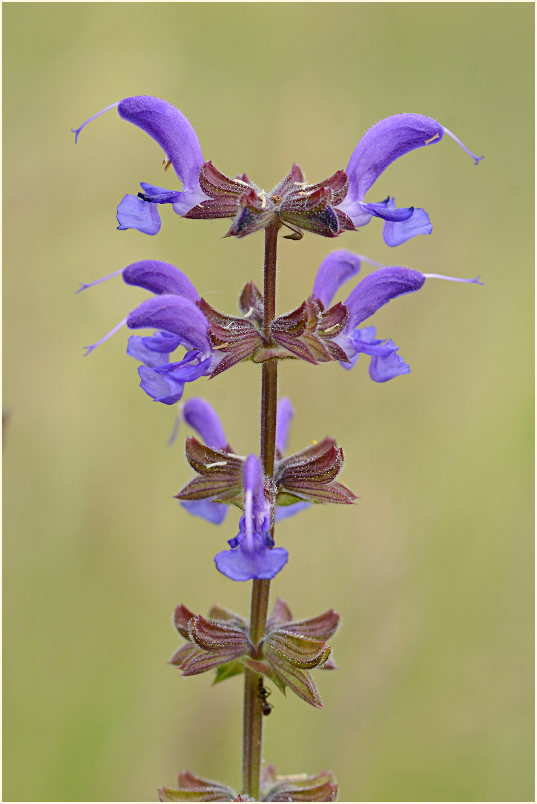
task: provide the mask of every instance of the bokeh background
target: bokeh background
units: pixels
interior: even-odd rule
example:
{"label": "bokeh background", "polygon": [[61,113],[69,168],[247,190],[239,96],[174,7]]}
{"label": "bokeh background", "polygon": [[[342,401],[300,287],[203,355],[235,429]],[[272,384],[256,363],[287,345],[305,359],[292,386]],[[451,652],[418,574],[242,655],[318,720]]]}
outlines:
{"label": "bokeh background", "polygon": [[[179,601],[202,613],[215,601],[246,614],[251,590],[215,572],[212,557],[236,533],[237,513],[220,529],[184,514],[172,497],[191,475],[179,441],[167,447],[176,411],[154,403],[139,389],[135,361],[125,356],[125,330],[84,360],[82,346],[100,338],[146,295],[116,280],[75,297],[76,287],[144,257],[168,260],[190,274],[200,292],[220,309],[235,312],[239,291],[249,278],[261,282],[262,236],[221,240],[228,223],[184,221],[165,208],[159,237],[115,230],[115,205],[142,180],[162,183],[162,153],[149,137],[111,112],[84,130],[76,149],[69,130],[106,105],[133,94],[160,95],[184,110],[199,134],[205,156],[230,175],[245,171],[268,190],[297,160],[313,182],[345,166],[359,137],[378,119],[403,110],[433,115],[486,158],[478,167],[449,139],[397,161],[378,181],[370,200],[394,194],[400,206],[414,203],[429,210],[435,231],[391,251],[382,241],[379,221],[336,242],[312,236],[280,245],[279,310],[288,311],[309,294],[318,263],[335,247],[349,248],[383,262],[485,280],[483,287],[429,281],[420,293],[397,300],[375,316],[379,334],[395,339],[413,372],[381,386],[368,380],[367,359],[348,374],[337,366],[282,365],[280,389],[297,408],[291,446],[295,451],[328,433],[338,438],[347,455],[343,480],[361,496],[355,508],[319,507],[281,525],[277,536],[292,558],[272,586],[301,619],[332,607],[342,613],[342,628],[333,641],[338,672],[316,674],[326,709],[320,712],[274,690],[263,755],[283,773],[336,771],[343,800],[533,800],[532,444],[533,156],[533,5],[522,3],[293,3],[261,4],[113,3],[7,3],[4,11],[4,405],[8,415],[4,465],[4,800],[155,800],[157,785],[173,785],[178,771],[186,768],[240,787],[242,680],[235,678],[212,689],[208,675],[183,680],[166,662],[180,643],[170,620]],[[244,454],[257,449],[260,370],[250,364],[187,388],[187,396],[202,394],[217,407],[234,448]]]}

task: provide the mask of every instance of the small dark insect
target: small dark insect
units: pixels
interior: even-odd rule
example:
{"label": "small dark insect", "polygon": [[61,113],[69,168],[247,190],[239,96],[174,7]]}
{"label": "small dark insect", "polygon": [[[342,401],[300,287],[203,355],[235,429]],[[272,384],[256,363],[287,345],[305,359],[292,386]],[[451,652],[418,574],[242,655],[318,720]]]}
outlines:
{"label": "small dark insect", "polygon": [[271,692],[265,688],[263,683],[263,679],[260,675],[259,681],[258,696],[259,701],[260,699],[262,715],[267,716],[271,713],[273,707],[267,700],[268,696],[270,696]]}

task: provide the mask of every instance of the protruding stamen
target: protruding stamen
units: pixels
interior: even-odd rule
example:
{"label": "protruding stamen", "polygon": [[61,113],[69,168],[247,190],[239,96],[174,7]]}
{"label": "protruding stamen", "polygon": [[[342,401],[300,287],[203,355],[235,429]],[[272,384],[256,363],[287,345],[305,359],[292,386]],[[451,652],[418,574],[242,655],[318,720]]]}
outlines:
{"label": "protruding stamen", "polygon": [[77,294],[88,288],[101,283],[118,275],[122,273],[123,269],[120,269],[102,278],[89,283],[80,283],[80,288],[76,292]]}
{"label": "protruding stamen", "polygon": [[106,107],[97,113],[92,116],[87,120],[79,127],[71,130],[75,135],[75,144],[77,143],[79,135],[82,129],[89,123],[106,112],[114,108],[118,107],[120,102],[116,102]]}
{"label": "protruding stamen", "polygon": [[382,268],[387,267],[386,264],[378,262],[372,259],[361,254],[357,254],[358,258],[364,262],[365,262],[377,268]]}
{"label": "protruding stamen", "polygon": [[465,283],[471,283],[481,285],[485,285],[480,279],[480,275],[472,279],[460,278],[437,274],[425,273],[422,275],[428,279],[433,278],[456,282]]}
{"label": "protruding stamen", "polygon": [[429,138],[430,139],[425,140],[425,145],[429,145],[430,144],[439,138],[439,134],[438,132]]}
{"label": "protruding stamen", "polygon": [[478,157],[474,154],[463,144],[461,140],[448,129],[445,127],[443,127],[444,132],[454,140],[474,161],[474,164],[477,165],[484,157]]}
{"label": "protruding stamen", "polygon": [[107,340],[112,336],[122,327],[126,324],[127,318],[125,318],[108,333],[105,336],[95,343],[89,346],[84,347],[86,350],[85,356],[88,356],[96,347],[100,345]]}

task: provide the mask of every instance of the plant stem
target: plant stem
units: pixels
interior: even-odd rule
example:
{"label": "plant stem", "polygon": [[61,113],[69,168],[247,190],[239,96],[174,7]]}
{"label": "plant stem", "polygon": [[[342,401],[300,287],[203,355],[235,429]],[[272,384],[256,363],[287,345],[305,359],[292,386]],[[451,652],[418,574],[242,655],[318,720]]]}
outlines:
{"label": "plant stem", "polygon": [[277,238],[280,225],[276,224],[270,226],[265,229],[265,250],[264,273],[264,309],[263,332],[265,338],[270,340],[270,327],[275,317],[276,301],[276,269],[277,247]]}
{"label": "plant stem", "polygon": [[[244,712],[243,725],[243,793],[256,801],[259,801],[259,787],[262,752],[262,737],[263,717],[258,696],[258,674],[245,668]],[[277,360],[273,359],[262,364],[261,423],[261,438],[260,451],[264,474],[273,477],[276,430],[277,392]],[[263,333],[266,340],[270,341],[270,327],[275,317],[276,301],[276,273],[278,223],[265,229],[264,296],[264,310]],[[270,590],[270,580],[254,580],[252,589],[250,623],[250,639],[255,647],[264,638]]]}

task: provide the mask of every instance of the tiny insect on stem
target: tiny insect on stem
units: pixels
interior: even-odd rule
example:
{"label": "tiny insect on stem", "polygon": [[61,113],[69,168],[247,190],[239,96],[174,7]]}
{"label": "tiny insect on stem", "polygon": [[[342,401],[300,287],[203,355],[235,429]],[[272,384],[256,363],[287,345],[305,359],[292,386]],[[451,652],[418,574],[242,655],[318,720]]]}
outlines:
{"label": "tiny insect on stem", "polygon": [[267,698],[271,695],[271,691],[267,690],[264,686],[263,679],[260,675],[258,685],[258,696],[261,706],[261,711],[264,716],[269,716],[273,708],[272,704],[267,701]]}

